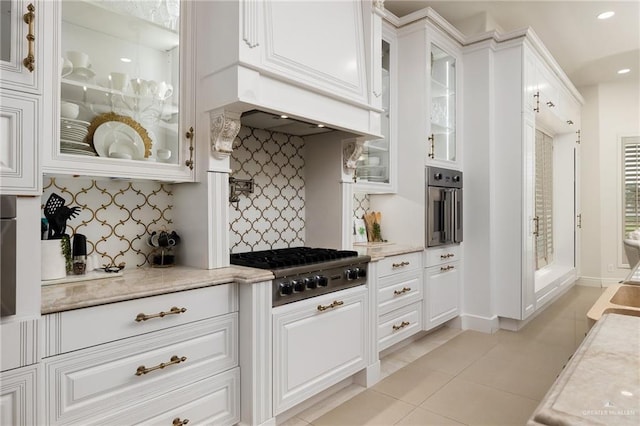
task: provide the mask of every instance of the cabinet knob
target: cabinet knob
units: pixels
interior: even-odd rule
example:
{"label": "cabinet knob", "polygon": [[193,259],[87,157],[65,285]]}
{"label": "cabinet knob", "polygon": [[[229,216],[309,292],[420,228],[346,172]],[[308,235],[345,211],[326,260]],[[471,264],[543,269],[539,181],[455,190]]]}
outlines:
{"label": "cabinet knob", "polygon": [[178,416],[178,418],[173,419],[172,424],[174,426],[181,426],[185,425],[189,423],[189,419],[187,419],[181,420]]}

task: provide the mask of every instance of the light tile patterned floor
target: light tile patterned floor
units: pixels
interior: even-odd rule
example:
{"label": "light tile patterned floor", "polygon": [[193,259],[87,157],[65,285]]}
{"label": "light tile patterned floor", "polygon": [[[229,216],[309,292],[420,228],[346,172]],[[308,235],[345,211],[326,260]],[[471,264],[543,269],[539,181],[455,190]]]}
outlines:
{"label": "light tile patterned floor", "polygon": [[524,425],[570,357],[582,341],[587,331],[586,312],[605,289],[575,286],[517,333],[501,330],[492,335],[476,332],[442,328],[407,346],[382,358],[382,371],[384,379],[369,389],[355,385],[351,385],[283,423],[284,426],[298,426],[313,425],[321,426],[400,425]]}

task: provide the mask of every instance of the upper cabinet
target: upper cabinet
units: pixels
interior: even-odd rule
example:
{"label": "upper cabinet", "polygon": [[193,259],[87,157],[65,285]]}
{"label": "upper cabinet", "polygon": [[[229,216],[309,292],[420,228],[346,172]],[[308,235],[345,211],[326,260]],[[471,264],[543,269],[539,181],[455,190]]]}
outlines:
{"label": "upper cabinet", "polygon": [[44,54],[43,38],[45,30],[44,7],[44,1],[26,0],[1,0],[0,5],[1,32],[0,53],[0,84],[2,88],[37,94],[42,93],[43,74],[42,70]]}
{"label": "upper cabinet", "polygon": [[430,131],[427,138],[428,142],[428,160],[456,163],[458,159],[457,138],[456,128],[457,124],[457,87],[458,75],[457,71],[458,57],[458,51],[450,47],[448,51],[435,40],[429,44],[429,61],[427,65],[429,86],[427,106],[429,110],[428,119]]}
{"label": "upper cabinet", "polygon": [[397,184],[396,174],[397,120],[397,47],[395,31],[386,23],[382,29],[381,52],[381,65],[379,69],[381,76],[381,99],[382,103],[381,130],[383,137],[379,139],[366,140],[363,145],[363,151],[356,164],[355,176],[357,185],[356,189],[360,192],[373,193],[390,193],[395,192]]}
{"label": "upper cabinet", "polygon": [[55,11],[56,39],[52,60],[58,71],[50,91],[52,95],[47,106],[54,112],[51,124],[52,135],[44,149],[43,167],[45,173],[160,180],[177,182],[194,180],[195,72],[192,49],[194,38],[194,7],[192,2],[169,0],[123,2],[106,0],[90,1],[79,0],[59,2]]}
{"label": "upper cabinet", "polygon": [[43,76],[50,74],[50,64],[45,62],[47,24],[50,17],[51,2],[42,1],[2,0],[0,4],[1,33],[0,42],[0,125],[0,192],[4,194],[27,195],[39,195],[41,191],[40,151],[41,139],[46,133],[42,131],[42,114]]}

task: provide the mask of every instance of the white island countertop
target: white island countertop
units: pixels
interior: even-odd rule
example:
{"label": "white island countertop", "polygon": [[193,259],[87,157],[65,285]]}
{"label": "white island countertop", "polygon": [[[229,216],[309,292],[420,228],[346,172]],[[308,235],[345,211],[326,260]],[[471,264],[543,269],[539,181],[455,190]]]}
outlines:
{"label": "white island countertop", "polygon": [[528,423],[529,426],[550,425],[600,425],[635,426],[640,424],[640,317],[612,314],[606,314],[596,323],[534,413]]}

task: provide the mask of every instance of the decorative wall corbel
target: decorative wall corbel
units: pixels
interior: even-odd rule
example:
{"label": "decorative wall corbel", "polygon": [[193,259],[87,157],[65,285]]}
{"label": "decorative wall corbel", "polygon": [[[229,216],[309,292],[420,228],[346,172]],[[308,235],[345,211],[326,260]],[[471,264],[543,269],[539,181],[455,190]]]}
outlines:
{"label": "decorative wall corbel", "polygon": [[213,156],[219,159],[227,158],[232,153],[234,141],[241,128],[240,113],[222,110],[210,111],[210,122],[211,142],[212,152]]}
{"label": "decorative wall corbel", "polygon": [[350,175],[354,175],[357,166],[357,162],[363,151],[364,147],[365,137],[357,137],[359,138],[348,139],[343,141],[343,164],[344,172]]}
{"label": "decorative wall corbel", "polygon": [[384,5],[385,0],[373,0],[373,4],[375,9],[382,12],[385,10]]}

